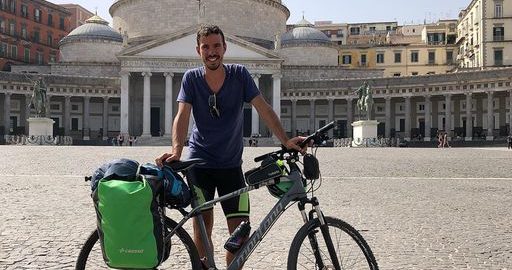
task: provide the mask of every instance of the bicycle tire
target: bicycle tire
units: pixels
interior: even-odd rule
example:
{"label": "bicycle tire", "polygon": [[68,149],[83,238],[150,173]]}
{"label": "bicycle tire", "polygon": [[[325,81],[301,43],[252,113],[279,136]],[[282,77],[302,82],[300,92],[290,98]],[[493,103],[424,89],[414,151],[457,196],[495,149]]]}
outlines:
{"label": "bicycle tire", "polygon": [[[199,255],[194,243],[190,236],[182,227],[176,230],[175,237],[171,237],[171,243],[170,254],[166,261],[161,264],[157,269],[177,269],[176,267],[183,269],[201,270],[202,267]],[[99,236],[96,230],[91,233],[81,249],[77,259],[75,268],[76,270],[97,269],[111,269],[104,263],[99,242]],[[177,226],[177,223],[166,216],[165,221],[167,229],[171,230]],[[179,246],[176,245],[182,245],[186,250],[186,255],[181,252],[179,253],[174,250]],[[94,256],[90,255],[93,250]],[[186,256],[185,260],[180,258]],[[182,263],[189,264],[184,266]]]}
{"label": "bicycle tire", "polygon": [[[352,269],[363,269],[378,270],[378,266],[375,258],[369,246],[360,233],[349,224],[339,219],[331,217],[324,217],[329,229],[330,235],[336,249],[338,260],[341,265],[341,269],[347,270]],[[293,240],[289,252],[287,266],[287,270],[306,269],[335,269],[331,261],[326,247],[320,245],[326,243],[321,232],[319,218],[314,218],[300,228]],[[315,255],[308,236],[315,236],[312,241],[316,241],[319,247],[319,255],[322,259],[320,263],[315,259]],[[358,251],[357,258],[347,257],[353,255]],[[317,265],[322,263],[326,264],[322,267]],[[306,252],[310,253],[308,258]],[[340,244],[340,240],[345,241]],[[348,250],[344,249],[348,246]]]}

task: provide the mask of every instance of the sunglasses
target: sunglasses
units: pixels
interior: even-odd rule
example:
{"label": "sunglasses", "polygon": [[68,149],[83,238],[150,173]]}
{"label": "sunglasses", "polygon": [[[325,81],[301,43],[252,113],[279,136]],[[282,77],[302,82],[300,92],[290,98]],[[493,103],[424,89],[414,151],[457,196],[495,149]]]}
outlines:
{"label": "sunglasses", "polygon": [[209,108],[210,113],[213,118],[220,118],[220,112],[218,106],[217,108],[217,103],[216,94],[211,94],[213,95],[210,95],[208,100]]}

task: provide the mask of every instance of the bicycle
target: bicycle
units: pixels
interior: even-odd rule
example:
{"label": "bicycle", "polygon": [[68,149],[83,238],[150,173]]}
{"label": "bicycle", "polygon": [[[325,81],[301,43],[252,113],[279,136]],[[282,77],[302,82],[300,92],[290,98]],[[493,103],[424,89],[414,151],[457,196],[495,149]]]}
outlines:
{"label": "bicycle", "polygon": [[[211,247],[208,243],[205,225],[200,210],[204,207],[211,206],[219,202],[262,187],[267,186],[271,192],[284,176],[290,180],[290,188],[280,198],[274,206],[238,251],[227,270],[232,270],[241,268],[252,253],[284,211],[297,202],[304,224],[295,235],[290,248],[287,261],[287,269],[365,269],[378,270],[377,262],[369,246],[361,234],[349,224],[337,218],[324,216],[317,198],[313,196],[313,192],[318,189],[319,185],[315,186],[316,179],[306,180],[299,166],[299,153],[294,150],[283,149],[254,158],[256,163],[261,161],[263,165],[250,171],[256,171],[261,168],[267,168],[271,164],[281,161],[287,164],[285,176],[280,171],[277,177],[274,171],[268,171],[270,179],[263,179],[259,182],[204,203],[197,206],[195,190],[191,188],[193,200],[193,209],[187,212],[184,208],[176,209],[184,216],[179,223],[167,217],[165,221],[167,233],[165,239],[166,245],[170,250],[171,256],[178,256],[179,269],[217,269]],[[76,265],[76,270],[84,270],[87,265],[91,269],[99,269],[102,265],[108,269],[104,264],[98,241],[98,233],[94,231],[81,249]],[[206,267],[201,261],[193,241],[182,226],[192,217],[198,217],[202,242],[206,248]],[[300,146],[304,146],[313,141],[316,149],[327,139],[326,132],[334,127],[333,121],[306,138]],[[174,171],[186,174],[186,170],[203,161],[199,160],[187,160],[164,165],[171,167]],[[177,266],[168,266],[164,264],[157,269],[170,269]],[[165,261],[177,265],[174,257]],[[306,205],[311,205],[312,209],[306,214]],[[94,256],[90,256],[93,247],[97,247]],[[300,177],[287,177],[295,174]]]}

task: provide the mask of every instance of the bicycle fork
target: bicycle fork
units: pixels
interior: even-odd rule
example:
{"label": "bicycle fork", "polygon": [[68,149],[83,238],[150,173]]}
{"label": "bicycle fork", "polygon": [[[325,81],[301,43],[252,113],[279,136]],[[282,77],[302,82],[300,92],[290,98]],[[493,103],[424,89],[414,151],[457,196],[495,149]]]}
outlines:
{"label": "bicycle fork", "polygon": [[[314,219],[315,212],[320,222],[320,227],[324,240],[325,240],[331,261],[336,270],[341,270],[341,268],[335,248],[331,238],[328,225],[325,221],[324,216],[320,208],[318,200],[315,196],[311,200],[305,201],[301,201],[297,204],[301,213],[304,223],[308,223],[309,221]],[[310,242],[315,257],[316,263],[320,269],[325,269],[325,265],[318,245],[318,241],[316,235],[317,231],[313,230],[308,234],[308,238]],[[312,204],[313,208],[309,213],[309,216],[306,214],[305,207],[306,202]]]}

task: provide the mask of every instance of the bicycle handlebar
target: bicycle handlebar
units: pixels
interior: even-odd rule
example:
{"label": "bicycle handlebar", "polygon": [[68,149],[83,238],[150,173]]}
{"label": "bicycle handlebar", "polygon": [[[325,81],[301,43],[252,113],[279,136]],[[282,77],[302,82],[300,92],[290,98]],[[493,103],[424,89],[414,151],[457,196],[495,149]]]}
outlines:
{"label": "bicycle handlebar", "polygon": [[[302,149],[304,147],[312,141],[320,141],[325,137],[325,133],[331,129],[335,127],[335,122],[333,121],[317,130],[312,134],[306,137],[299,145]],[[286,153],[296,153],[299,151],[292,149],[286,149],[282,144],[282,149],[280,150],[269,153],[259,156],[254,159],[255,162],[260,162],[267,158],[267,157],[276,156],[281,156],[285,154]]]}

